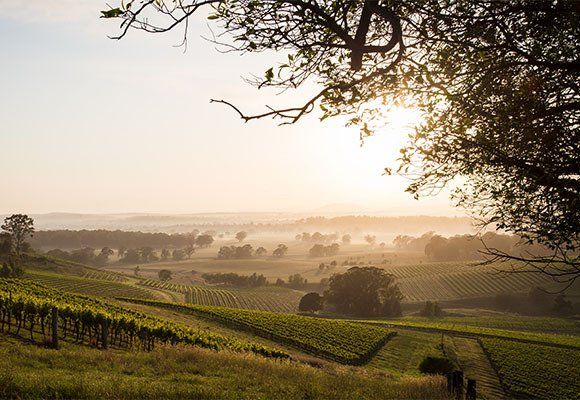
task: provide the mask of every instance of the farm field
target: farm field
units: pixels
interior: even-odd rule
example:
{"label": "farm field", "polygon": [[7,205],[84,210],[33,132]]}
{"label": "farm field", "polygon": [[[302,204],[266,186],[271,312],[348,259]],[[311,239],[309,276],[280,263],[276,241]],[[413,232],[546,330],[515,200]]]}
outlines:
{"label": "farm field", "polygon": [[[219,247],[215,245],[208,249],[202,249],[200,253],[187,260],[177,262],[173,261],[158,262],[149,264],[139,264],[141,276],[145,279],[156,279],[159,270],[167,269],[173,272],[172,282],[185,285],[198,285],[203,283],[202,273],[223,273],[234,272],[242,275],[263,274],[272,283],[278,278],[287,279],[290,274],[299,273],[311,283],[317,283],[335,273],[342,273],[354,265],[373,265],[384,269],[395,276],[404,297],[403,301],[409,303],[465,299],[470,298],[492,297],[499,293],[527,292],[534,286],[548,286],[552,283],[541,275],[532,273],[514,274],[502,274],[497,271],[507,267],[496,265],[481,266],[473,262],[430,262],[425,260],[417,261],[418,256],[412,254],[398,253],[391,250],[370,250],[355,246],[349,250],[341,250],[335,257],[308,258],[308,247],[302,249],[281,259],[269,258],[258,258],[238,260],[220,260],[215,258]],[[133,275],[135,265],[108,265],[107,270]],[[336,260],[337,266],[320,271],[318,267],[321,262],[327,264]],[[342,265],[346,261],[350,265]],[[291,250],[293,245],[289,243]]]}
{"label": "farm field", "polygon": [[[515,314],[509,314],[496,312],[492,315],[477,315],[453,316],[446,316],[436,319],[437,324],[445,324],[457,327],[464,326],[510,330],[515,331],[548,332],[562,334],[571,334],[580,335],[580,323],[579,319],[536,316],[526,316]],[[433,323],[435,320],[424,317],[414,316],[407,316],[399,319],[399,321],[405,321],[425,323]],[[473,314],[481,313],[483,310],[475,310]]]}
{"label": "farm field", "polygon": [[535,343],[542,343],[557,346],[561,346],[580,349],[580,335],[571,334],[544,333],[535,331],[513,330],[475,326],[463,324],[457,324],[449,322],[440,322],[437,320],[426,320],[422,318],[408,317],[398,319],[364,320],[364,323],[376,324],[394,328],[398,327],[423,331],[430,331],[435,332],[466,335],[466,336],[495,337]]}
{"label": "farm field", "polygon": [[256,334],[271,338],[282,343],[288,344],[315,355],[326,357],[347,364],[361,364],[369,361],[380,348],[393,336],[394,332],[380,327],[368,326],[335,320],[331,320],[288,314],[277,314],[271,312],[190,305],[142,300],[133,300],[137,303],[151,305],[210,318],[235,328],[248,330]]}
{"label": "farm field", "polygon": [[261,346],[255,343],[234,340],[223,336],[197,330],[193,330],[188,327],[138,312],[127,310],[119,306],[100,300],[68,293],[41,285],[28,280],[20,280],[1,278],[0,283],[0,305],[2,309],[2,330],[10,333],[14,331],[16,335],[30,334],[30,340],[35,340],[34,333],[40,333],[45,339],[47,320],[54,309],[57,313],[56,322],[58,326],[58,334],[65,340],[73,340],[78,343],[88,342],[106,349],[109,343],[119,347],[153,349],[156,343],[168,343],[193,345],[217,350],[226,349],[237,351],[250,351],[264,356],[286,358],[287,354],[281,351]]}
{"label": "farm field", "polygon": [[507,340],[482,338],[481,342],[503,382],[514,397],[523,397],[549,399],[577,399],[580,393],[580,350],[562,349],[546,346],[520,343]]}
{"label": "farm field", "polygon": [[53,288],[69,292],[91,296],[106,297],[131,297],[153,299],[163,298],[157,292],[133,285],[113,281],[80,277],[69,275],[56,274],[42,271],[35,271],[29,270],[26,274],[27,278]]}
{"label": "farm field", "polygon": [[258,310],[278,312],[297,312],[300,299],[305,293],[287,288],[272,286],[265,286],[254,288],[219,288],[210,286],[186,285],[149,279],[139,282],[142,286],[171,291],[183,294],[184,300],[187,303],[210,306],[220,306],[234,308],[256,309]]}

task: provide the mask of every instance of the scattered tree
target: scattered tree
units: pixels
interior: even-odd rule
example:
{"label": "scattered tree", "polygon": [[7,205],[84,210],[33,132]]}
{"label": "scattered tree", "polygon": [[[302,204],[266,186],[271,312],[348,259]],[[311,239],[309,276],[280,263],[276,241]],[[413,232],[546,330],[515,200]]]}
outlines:
{"label": "scattered tree", "polygon": [[34,220],[26,215],[24,214],[14,214],[5,218],[1,229],[8,233],[11,238],[11,244],[18,260],[20,261],[21,259],[22,252],[26,239],[33,236],[34,232]]}
{"label": "scattered tree", "polygon": [[171,279],[172,277],[172,273],[171,271],[166,269],[163,269],[158,272],[158,276],[161,281],[167,281]]}
{"label": "scattered tree", "polygon": [[251,258],[254,252],[253,247],[249,244],[241,246],[222,246],[218,252],[217,257],[219,259],[244,259]]}
{"label": "scattered tree", "polygon": [[424,306],[422,310],[419,313],[420,316],[431,318],[440,317],[442,317],[444,313],[443,311],[437,302],[435,302],[427,301]]}
{"label": "scattered tree", "polygon": [[319,257],[332,256],[338,254],[340,247],[337,243],[333,243],[332,245],[326,246],[319,244],[314,245],[309,251],[310,258],[311,257]]}
{"label": "scattered tree", "polygon": [[181,261],[185,259],[185,254],[184,250],[180,249],[176,249],[172,251],[172,259],[175,261]]}
{"label": "scattered tree", "polygon": [[323,303],[322,298],[318,293],[314,292],[310,292],[303,296],[300,301],[299,306],[299,311],[307,312],[311,312],[321,311]]}
{"label": "scattered tree", "polygon": [[401,307],[400,302],[403,297],[395,281],[395,277],[384,270],[374,267],[352,267],[344,273],[332,275],[329,280],[329,286],[324,295],[325,301],[333,305],[338,312],[357,316],[401,316]]}
{"label": "scattered tree", "polygon": [[256,256],[262,256],[267,254],[267,250],[263,247],[258,247],[255,252]]}
{"label": "scattered tree", "polygon": [[236,233],[235,237],[240,243],[245,240],[248,235],[249,234],[245,231],[240,231]]}
{"label": "scattered tree", "polygon": [[203,248],[209,247],[214,241],[213,236],[208,234],[204,234],[197,236],[195,239],[195,244],[200,247]]}
{"label": "scattered tree", "polygon": [[305,287],[308,282],[306,278],[302,277],[303,276],[297,273],[292,275],[288,278],[288,286],[295,289],[299,289]]}
{"label": "scattered tree", "polygon": [[365,235],[364,240],[369,244],[372,246],[374,246],[376,243],[376,236],[368,234],[369,235]]}
{"label": "scattered tree", "polygon": [[351,244],[352,238],[350,234],[344,234],[341,239],[343,245],[347,245]]}
{"label": "scattered tree", "polygon": [[272,252],[272,256],[277,258],[281,258],[285,256],[288,250],[288,247],[284,244],[279,244],[276,249]]}

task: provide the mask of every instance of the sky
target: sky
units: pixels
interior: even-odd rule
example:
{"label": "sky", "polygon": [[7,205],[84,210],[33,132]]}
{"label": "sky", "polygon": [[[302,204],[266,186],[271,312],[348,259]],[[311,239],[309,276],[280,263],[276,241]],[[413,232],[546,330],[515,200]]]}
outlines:
{"label": "sky", "polygon": [[265,120],[244,123],[229,108],[208,102],[212,98],[230,100],[250,113],[263,111],[265,105],[290,106],[315,87],[283,96],[250,87],[241,78],[262,73],[283,58],[273,53],[254,55],[222,54],[199,35],[209,36],[208,21],[203,15],[192,21],[187,52],[173,46],[179,42],[179,32],[153,36],[135,31],[119,42],[106,37],[117,32],[114,22],[98,18],[99,10],[107,8],[101,0],[0,0],[0,214],[61,212],[98,213],[146,212],[151,213],[246,212],[272,211],[295,212],[326,210],[353,212],[377,212],[389,215],[462,215],[461,210],[454,209],[447,193],[417,201],[403,191],[409,182],[398,176],[383,176],[384,167],[393,165],[416,113],[404,109],[392,115],[392,123],[361,145],[357,128],[346,128],[339,118],[320,122],[315,114],[294,125],[279,127],[275,121]]}

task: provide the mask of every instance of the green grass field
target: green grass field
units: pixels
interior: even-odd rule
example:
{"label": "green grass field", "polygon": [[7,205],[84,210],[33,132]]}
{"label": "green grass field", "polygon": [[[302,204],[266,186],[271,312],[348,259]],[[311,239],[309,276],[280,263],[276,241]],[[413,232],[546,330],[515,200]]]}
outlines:
{"label": "green grass field", "polygon": [[368,374],[351,369],[337,368],[320,369],[288,361],[276,361],[250,355],[181,347],[162,347],[150,352],[132,352],[117,350],[104,351],[66,343],[57,351],[40,347],[0,334],[0,398],[42,399],[48,398],[101,399],[109,398],[124,399],[265,399],[442,399],[447,398],[442,379],[430,377],[400,377]]}

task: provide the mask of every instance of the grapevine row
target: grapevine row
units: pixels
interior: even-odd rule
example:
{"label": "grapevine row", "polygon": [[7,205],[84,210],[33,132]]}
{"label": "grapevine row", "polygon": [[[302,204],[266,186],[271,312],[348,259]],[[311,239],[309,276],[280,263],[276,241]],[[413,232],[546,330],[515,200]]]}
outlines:
{"label": "grapevine row", "polygon": [[249,331],[257,335],[298,348],[315,355],[325,357],[342,363],[358,365],[368,362],[376,353],[395,333],[390,330],[373,326],[319,318],[252,310],[202,306],[136,299],[123,299],[135,303],[151,305],[191,314],[218,321],[233,328]]}
{"label": "grapevine row", "polygon": [[126,310],[120,307],[96,299],[70,294],[46,287],[27,280],[0,279],[0,299],[1,331],[7,330],[18,335],[23,331],[28,331],[32,340],[35,327],[40,328],[39,333],[44,336],[48,315],[54,308],[58,315],[58,329],[62,339],[82,343],[86,342],[98,346],[105,347],[109,345],[128,348],[134,347],[150,351],[157,343],[172,344],[187,344],[216,350],[227,349],[238,351],[249,351],[269,357],[287,357],[286,353],[253,343],[234,340],[218,335],[191,329],[183,325],[153,317],[139,312]]}

